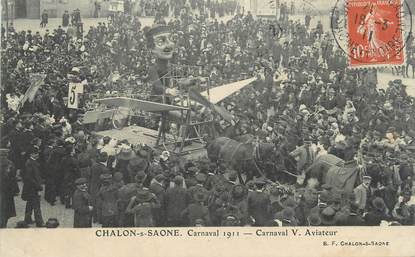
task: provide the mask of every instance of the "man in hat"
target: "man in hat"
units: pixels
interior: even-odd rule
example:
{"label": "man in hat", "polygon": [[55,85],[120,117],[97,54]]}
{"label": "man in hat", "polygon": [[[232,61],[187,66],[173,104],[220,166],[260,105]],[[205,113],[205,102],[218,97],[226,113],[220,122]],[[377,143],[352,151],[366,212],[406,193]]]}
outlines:
{"label": "man in hat", "polygon": [[380,225],[382,220],[390,221],[390,217],[386,214],[386,206],[383,199],[379,197],[377,197],[372,200],[372,209],[364,216],[365,224],[368,226],[378,226]]}
{"label": "man in hat", "polygon": [[362,184],[361,184],[355,188],[353,192],[354,192],[355,198],[355,203],[358,207],[362,214],[366,210],[367,206],[367,201],[370,195],[370,185],[372,178],[369,176],[363,176],[362,181],[363,179]]}
{"label": "man in hat", "polygon": [[228,192],[231,192],[233,187],[238,184],[237,183],[236,181],[238,177],[238,176],[237,172],[233,170],[231,170],[228,175],[228,178],[225,183],[225,187],[226,187]]}
{"label": "man in hat", "polygon": [[25,217],[24,221],[28,224],[32,224],[32,212],[34,212],[35,221],[38,228],[44,226],[44,222],[42,216],[40,202],[40,197],[39,192],[43,190],[41,182],[40,166],[38,162],[39,157],[39,153],[37,148],[32,148],[30,152],[29,158],[25,164],[25,171],[23,181],[22,199],[27,202],[25,212]]}
{"label": "man in hat", "polygon": [[102,227],[115,227],[119,225],[117,219],[118,215],[117,200],[118,188],[113,184],[112,179],[112,174],[105,173],[100,175],[101,182],[102,184],[97,195],[97,199],[99,207],[101,214],[99,215],[101,218]]}
{"label": "man in hat", "polygon": [[362,226],[364,225],[364,221],[361,214],[359,212],[359,207],[357,204],[353,203],[351,203],[350,206],[349,214],[348,215],[342,223],[341,225],[346,226]]}
{"label": "man in hat", "polygon": [[312,208],[311,207],[310,213],[316,213],[320,214],[324,209],[332,204],[333,200],[332,194],[330,191],[326,191],[324,190],[323,192],[322,190],[318,196],[318,202],[316,206]]}
{"label": "man in hat", "polygon": [[92,215],[93,207],[91,204],[91,199],[88,193],[87,180],[86,178],[79,178],[75,181],[76,189],[73,196],[74,221],[74,228],[83,228],[92,227]]}
{"label": "man in hat", "polygon": [[193,202],[187,206],[188,207],[184,209],[181,214],[183,218],[184,218],[188,226],[195,226],[196,224],[196,220],[201,219],[204,221],[203,224],[208,225],[210,224],[210,220],[209,211],[205,204],[207,197],[206,191],[197,189],[193,191]]}
{"label": "man in hat", "polygon": [[295,210],[291,207],[286,207],[280,212],[276,214],[276,219],[280,221],[281,222],[281,226],[297,226],[299,222],[297,218],[295,216]]}
{"label": "man in hat", "polygon": [[267,225],[270,218],[270,200],[269,195],[263,192],[264,187],[266,183],[263,179],[259,179],[255,181],[256,186],[256,190],[251,193],[248,197],[248,211],[249,215],[255,220],[255,226],[263,226]]}
{"label": "man in hat", "polygon": [[[64,172],[62,172],[62,161],[66,154],[66,150],[65,149],[63,140],[57,139],[53,141],[51,152],[47,161],[47,165],[48,169],[47,173],[49,177],[46,180],[45,191],[45,198],[50,204],[54,204],[58,195],[60,198],[60,202],[62,203],[66,202],[64,198],[65,194],[63,183],[64,181]],[[46,193],[47,189],[47,195]]]}
{"label": "man in hat", "polygon": [[238,211],[240,214],[239,220],[241,225],[245,225],[247,221],[249,216],[248,215],[248,201],[247,203],[248,189],[243,185],[235,185],[230,193],[231,197],[230,198],[230,204],[234,206],[238,209]]}
{"label": "man in hat", "polygon": [[69,24],[70,15],[69,14],[67,10],[65,10],[63,15],[62,16],[62,27],[66,28]]}
{"label": "man in hat", "polygon": [[41,28],[46,27],[46,26],[48,23],[48,15],[47,10],[44,10],[42,13],[41,17],[41,21],[40,26]]}
{"label": "man in hat", "polygon": [[23,132],[23,123],[18,121],[16,125],[15,124],[15,129],[11,131],[9,135],[10,149],[11,150],[10,155],[10,159],[15,165],[17,170],[24,170],[24,166],[26,159],[26,153],[24,149],[25,149],[27,141],[25,139],[24,141]]}
{"label": "man in hat", "polygon": [[207,175],[207,179],[205,183],[205,187],[209,190],[210,190],[216,186],[216,184],[220,183],[224,183],[226,180],[226,176],[225,178],[224,174],[226,170],[226,166],[222,163],[221,162],[217,168],[216,169],[216,165],[213,163],[212,162],[209,166],[209,171]]}
{"label": "man in hat", "polygon": [[306,138],[303,145],[297,148],[293,151],[289,155],[297,159],[297,169],[298,171],[302,171],[304,173],[307,168],[314,162],[316,156],[316,152],[315,151],[312,147],[311,140],[308,138]]}
{"label": "man in hat", "polygon": [[132,197],[126,209],[126,213],[134,214],[134,223],[135,227],[152,227],[156,226],[154,219],[154,211],[156,208],[160,208],[160,204],[156,196],[152,193],[146,188],[142,188],[137,191],[136,195]]}
{"label": "man in hat", "polygon": [[336,223],[336,217],[335,219],[336,211],[331,207],[328,207],[324,208],[320,215],[321,220],[321,224],[324,226],[334,226]]}
{"label": "man in hat", "polygon": [[166,220],[168,226],[184,226],[183,220],[181,216],[181,212],[187,207],[187,190],[183,186],[184,178],[178,175],[173,178],[174,186],[167,189],[165,194],[164,201],[165,208],[166,212]]}
{"label": "man in hat", "polygon": [[205,193],[206,194],[208,193],[207,189],[203,186],[206,181],[207,176],[203,173],[199,172],[196,174],[195,175],[196,185],[191,186],[188,190],[188,201],[190,202],[194,201],[194,195],[196,191],[200,191]]}
{"label": "man in hat", "polygon": [[[22,171],[24,174],[24,165],[29,158],[29,155],[25,149],[26,149],[31,145],[30,141],[31,142],[35,136],[33,131],[33,127],[32,123],[28,120],[31,116],[30,114],[26,114],[24,119],[22,123],[23,127],[21,133],[17,133],[18,139],[17,137],[16,142],[19,146],[18,149],[21,150],[19,158],[17,160],[20,162],[15,162],[16,164],[19,169],[21,164]],[[23,176],[25,175],[20,175]]]}
{"label": "man in hat", "polygon": [[148,169],[148,161],[143,158],[137,156],[132,159],[129,162],[127,166],[127,170],[128,174],[126,175],[130,178],[129,179],[125,181],[132,180],[133,180],[138,172],[142,172],[146,173]]}
{"label": "man in hat", "polygon": [[63,173],[64,198],[65,208],[71,208],[71,202],[72,198],[75,188],[74,182],[76,178],[80,177],[77,158],[76,160],[75,155],[74,145],[71,143],[66,143],[65,148],[65,155],[61,162],[61,170]]}
{"label": "man in hat", "polygon": [[7,226],[8,219],[16,216],[16,211],[14,198],[19,192],[19,188],[17,182],[15,169],[13,163],[7,159],[3,156],[0,156],[0,188],[0,228],[6,228]]}
{"label": "man in hat", "polygon": [[99,222],[100,220],[98,208],[96,199],[100,188],[101,182],[100,176],[103,174],[111,174],[111,173],[107,167],[106,164],[108,157],[107,153],[105,152],[101,152],[97,158],[97,162],[94,163],[91,167],[91,177],[89,183],[89,193],[91,197],[91,201],[93,208],[94,206],[93,217],[93,221],[95,222]]}
{"label": "man in hat", "polygon": [[155,222],[156,226],[161,226],[165,225],[165,211],[164,206],[165,188],[165,184],[164,184],[167,178],[162,174],[159,174],[155,176],[155,177],[151,182],[149,188],[150,192],[152,192],[157,198],[161,205],[159,209],[154,209],[154,214]]}
{"label": "man in hat", "polygon": [[316,188],[318,187],[318,180],[314,178],[309,178],[307,181],[307,185],[302,195],[301,204],[305,216],[308,216],[312,208],[316,206],[318,203],[318,192]]}
{"label": "man in hat", "polygon": [[125,183],[129,183],[133,181],[134,178],[129,177],[128,169],[127,168],[131,160],[135,158],[136,155],[130,145],[125,144],[121,144],[119,148],[120,150],[116,157],[116,162],[115,171],[121,172],[123,174],[123,178]]}
{"label": "man in hat", "polygon": [[118,222],[119,226],[126,227],[130,227],[134,225],[134,216],[130,213],[126,212],[126,209],[132,197],[136,195],[137,191],[141,189],[145,189],[144,184],[147,176],[144,171],[140,170],[142,171],[138,171],[134,178],[134,182],[126,184],[118,190],[118,204],[117,202],[119,213]]}

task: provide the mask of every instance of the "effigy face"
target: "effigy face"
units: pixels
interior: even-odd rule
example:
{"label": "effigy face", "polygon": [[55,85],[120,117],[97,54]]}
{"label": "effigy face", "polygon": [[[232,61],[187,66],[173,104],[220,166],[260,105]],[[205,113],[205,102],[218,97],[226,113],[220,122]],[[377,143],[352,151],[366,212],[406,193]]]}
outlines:
{"label": "effigy face", "polygon": [[161,33],[153,36],[154,38],[154,47],[152,51],[158,59],[169,60],[173,57],[173,54],[175,46],[174,42],[170,39],[172,33],[166,32],[165,33]]}

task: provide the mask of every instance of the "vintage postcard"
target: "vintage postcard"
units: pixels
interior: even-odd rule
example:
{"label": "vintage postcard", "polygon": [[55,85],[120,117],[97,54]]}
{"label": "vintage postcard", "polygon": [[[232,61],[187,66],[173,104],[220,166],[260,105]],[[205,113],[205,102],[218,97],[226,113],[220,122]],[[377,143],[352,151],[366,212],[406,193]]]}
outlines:
{"label": "vintage postcard", "polygon": [[414,0],[64,0],[1,0],[0,175],[0,256],[161,256],[391,256],[415,256],[415,46],[412,15],[415,11]]}

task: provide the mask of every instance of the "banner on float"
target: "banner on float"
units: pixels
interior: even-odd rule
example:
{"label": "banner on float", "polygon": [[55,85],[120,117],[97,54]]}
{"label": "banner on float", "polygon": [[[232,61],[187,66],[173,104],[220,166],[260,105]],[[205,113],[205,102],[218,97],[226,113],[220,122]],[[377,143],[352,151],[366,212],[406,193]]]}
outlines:
{"label": "banner on float", "polygon": [[29,76],[30,85],[28,89],[26,91],[17,109],[17,111],[24,105],[26,101],[31,102],[33,101],[37,92],[40,87],[44,82],[45,77],[46,79],[46,74],[40,73],[31,73]]}

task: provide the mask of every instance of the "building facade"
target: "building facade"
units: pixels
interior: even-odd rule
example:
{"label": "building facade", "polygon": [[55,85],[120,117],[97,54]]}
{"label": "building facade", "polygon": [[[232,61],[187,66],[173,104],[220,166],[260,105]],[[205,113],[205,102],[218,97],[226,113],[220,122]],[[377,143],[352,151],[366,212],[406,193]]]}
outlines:
{"label": "building facade", "polygon": [[[79,9],[82,17],[94,17],[94,14],[97,15],[95,8],[100,5],[100,16],[106,16],[109,12],[124,11],[124,4],[125,0],[2,0],[2,17],[4,20],[6,16],[5,6],[8,5],[8,18],[11,20],[18,18],[39,19],[44,10],[46,10],[50,18],[60,18],[67,9],[70,14],[74,9]],[[129,0],[130,3],[134,3],[138,0]]]}
{"label": "building facade", "polygon": [[8,5],[9,6],[8,13],[9,20],[20,18],[39,19],[43,11],[46,10],[48,13],[50,18],[54,18],[61,17],[65,10],[68,10],[70,13],[74,10],[78,8],[80,11],[82,17],[92,17],[95,9],[95,2],[99,3],[102,2],[111,2],[104,0],[2,0],[2,17],[5,17],[5,6]]}
{"label": "building facade", "polygon": [[[61,17],[66,9],[71,13],[74,9],[79,9],[82,17],[90,17],[93,15],[94,7],[95,0],[36,0],[40,2],[40,9],[39,16],[45,9],[51,18]],[[33,0],[26,0],[29,1],[35,1]]]}

